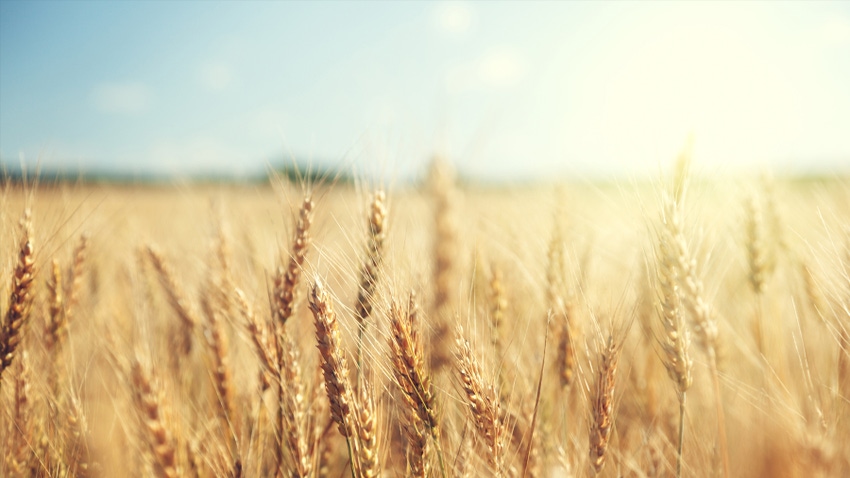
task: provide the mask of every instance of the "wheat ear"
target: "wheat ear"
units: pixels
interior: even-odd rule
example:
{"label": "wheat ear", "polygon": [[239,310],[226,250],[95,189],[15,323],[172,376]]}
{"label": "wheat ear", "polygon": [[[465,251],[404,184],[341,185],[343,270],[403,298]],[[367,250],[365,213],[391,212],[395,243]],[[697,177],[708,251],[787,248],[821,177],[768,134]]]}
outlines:
{"label": "wheat ear", "polygon": [[297,286],[310,245],[310,228],[312,224],[314,204],[311,195],[306,195],[300,208],[291,250],[291,254],[286,269],[279,268],[274,278],[274,284],[272,294],[274,308],[273,312],[279,326],[283,326],[293,314],[295,304],[297,297]]}
{"label": "wheat ear", "polygon": [[86,262],[89,241],[89,237],[87,233],[82,233],[73,252],[73,261],[70,268],[70,277],[66,285],[66,289],[65,293],[67,300],[65,308],[65,321],[70,322],[73,318],[77,304],[78,306],[80,292],[82,285],[83,274]]}
{"label": "wheat ear", "polygon": [[451,332],[448,322],[454,298],[453,290],[455,277],[457,246],[457,230],[453,213],[453,173],[449,165],[441,158],[437,157],[432,164],[430,174],[431,192],[434,205],[433,267],[434,301],[433,306],[435,326],[430,338],[432,343],[430,359],[432,371],[438,372],[451,362],[450,340]]}
{"label": "wheat ear", "polygon": [[331,416],[340,433],[346,439],[353,476],[356,468],[355,457],[356,438],[353,412],[354,398],[349,376],[348,364],[343,351],[338,321],[329,294],[325,289],[320,280],[316,279],[311,291],[309,305],[314,317],[314,322],[326,392],[329,400]]}
{"label": "wheat ear", "polygon": [[428,457],[430,453],[430,434],[426,426],[422,422],[416,413],[408,414],[409,420],[404,425],[404,431],[407,439],[406,458],[406,475],[417,478],[426,478],[430,476],[431,469]]}
{"label": "wheat ear", "polygon": [[255,351],[264,369],[264,373],[270,372],[276,369],[278,359],[274,341],[269,338],[270,333],[266,324],[262,322],[257,318],[253,309],[244,292],[238,288],[234,288],[234,294],[235,298],[243,317],[246,321],[246,327],[250,334]]}
{"label": "wheat ear", "polygon": [[489,452],[487,458],[496,476],[503,476],[503,456],[505,444],[506,432],[502,417],[499,394],[493,385],[485,385],[480,366],[472,351],[470,343],[463,335],[463,329],[458,325],[456,357],[461,387],[464,392],[474,425],[479,437],[483,441]]}
{"label": "wheat ear", "polygon": [[59,263],[57,259],[53,259],[51,265],[51,275],[47,283],[47,286],[50,297],[48,307],[48,314],[44,337],[45,341],[45,346],[50,353],[55,356],[67,337],[67,323],[64,312],[65,306],[62,279],[62,272]]}
{"label": "wheat ear", "polygon": [[173,271],[166,259],[158,249],[152,245],[147,246],[148,255],[154,267],[157,271],[159,279],[168,299],[169,303],[180,319],[182,326],[181,346],[183,354],[186,355],[191,351],[193,332],[200,322],[195,312],[191,308],[183,290],[176,279]]}
{"label": "wheat ear", "polygon": [[620,344],[616,342],[613,337],[609,336],[606,347],[601,351],[597,373],[597,380],[592,390],[590,430],[589,436],[590,448],[589,454],[591,466],[596,473],[600,472],[604,466],[608,447],[614,422],[614,392],[618,365],[621,348]]}
{"label": "wheat ear", "polygon": [[436,410],[435,397],[429,373],[424,362],[424,351],[415,325],[416,315],[415,295],[411,294],[407,313],[403,312],[401,308],[395,301],[391,302],[389,311],[391,332],[390,345],[394,376],[406,402],[414,411],[428,431],[435,439],[440,438]]}
{"label": "wheat ear", "polygon": [[[657,271],[661,297],[659,316],[663,326],[663,335],[660,339],[660,344],[663,354],[663,360],[669,376],[674,382],[677,388],[680,410],[677,462],[677,477],[681,476],[686,391],[692,385],[692,361],[689,354],[690,336],[685,320],[681,304],[681,292],[678,284],[680,280],[677,265],[677,252],[667,224],[672,218],[668,217],[670,210],[670,205],[662,216],[663,227],[659,232],[658,266]],[[665,197],[668,205],[671,199]]]}
{"label": "wheat ear", "polygon": [[69,413],[67,417],[68,429],[68,434],[66,446],[66,452],[68,464],[73,476],[81,478],[87,478],[90,474],[92,462],[89,448],[90,432],[88,425],[79,400],[76,396],[71,396],[69,402]]}
{"label": "wheat ear", "polygon": [[755,194],[751,194],[745,203],[746,215],[746,244],[749,273],[748,277],[750,285],[755,295],[756,305],[756,312],[753,324],[754,334],[758,351],[763,357],[766,353],[765,334],[762,309],[762,303],[768,272],[768,262],[765,239],[765,228],[762,207]]}
{"label": "wheat ear", "polygon": [[373,194],[368,221],[369,232],[366,249],[366,254],[360,272],[359,287],[355,312],[358,323],[357,364],[359,370],[361,363],[362,347],[368,319],[372,312],[375,291],[379,275],[379,270],[382,262],[387,218],[387,209],[385,203],[385,194],[382,190],[378,190]]}
{"label": "wheat ear", "polygon": [[32,225],[30,212],[27,208],[21,221],[22,237],[20,244],[18,261],[13,274],[13,285],[12,290],[0,333],[0,380],[2,377],[3,371],[11,365],[15,356],[15,352],[21,342],[21,333],[24,326],[29,319],[33,300],[33,283],[35,271],[34,258],[34,247],[32,241]]}
{"label": "wheat ear", "polygon": [[377,411],[372,388],[373,380],[368,380],[364,379],[361,385],[357,411],[355,418],[358,439],[359,475],[364,478],[374,478],[380,475],[381,470],[379,456],[379,449],[377,437]]}
{"label": "wheat ear", "polygon": [[683,290],[682,296],[685,308],[691,318],[698,341],[705,351],[708,359],[715,397],[716,412],[718,420],[718,431],[724,476],[729,477],[729,466],[725,419],[719,381],[717,354],[719,332],[715,312],[704,296],[702,281],[697,272],[697,264],[690,251],[683,229],[683,206],[688,180],[686,172],[679,178],[676,189],[677,193],[672,201],[668,197],[665,204],[664,224],[670,243],[678,275],[678,282]]}
{"label": "wheat ear", "polygon": [[4,459],[7,469],[16,476],[26,476],[35,472],[31,467],[34,456],[32,447],[34,436],[33,424],[31,419],[32,407],[29,396],[31,379],[27,352],[23,351],[13,370],[14,376],[14,401],[13,406],[9,411],[10,419],[9,428],[6,434],[4,443],[5,449],[0,457]]}
{"label": "wheat ear", "polygon": [[502,272],[494,263],[491,268],[490,287],[490,292],[489,296],[490,302],[491,336],[491,341],[497,361],[501,361],[503,352],[501,338],[502,330],[502,326],[507,308],[507,301]]}
{"label": "wheat ear", "polygon": [[455,265],[456,229],[452,214],[452,202],[453,174],[448,164],[440,158],[433,161],[431,172],[432,193],[435,204],[434,281],[435,288],[434,307],[438,314],[444,314],[452,299],[452,283]]}
{"label": "wheat ear", "polygon": [[[228,351],[229,347],[228,338],[219,316],[221,312],[210,300],[210,294],[204,294],[201,298],[202,307],[206,318],[205,329],[211,364],[210,370],[215,390],[220,413],[219,417],[225,430],[230,430],[236,425],[235,418],[233,380]],[[234,453],[236,448],[235,437],[229,441],[230,452]]]}
{"label": "wheat ear", "polygon": [[138,361],[133,361],[131,368],[131,376],[134,402],[140,414],[143,426],[146,432],[145,436],[151,453],[154,458],[154,471],[159,478],[174,478],[179,476],[176,460],[176,447],[171,433],[166,426],[162,414],[161,394],[152,381],[149,375]]}
{"label": "wheat ear", "polygon": [[63,291],[62,272],[58,260],[53,258],[51,265],[51,275],[47,283],[49,295],[48,313],[44,330],[44,344],[50,358],[48,377],[54,394],[58,394],[59,384],[60,351],[68,335],[67,323],[65,309],[66,305]]}
{"label": "wheat ear", "polygon": [[286,444],[292,460],[292,467],[291,474],[292,478],[304,478],[310,476],[312,469],[313,461],[310,455],[310,438],[306,433],[306,421],[308,413],[300,361],[300,352],[285,330],[278,337],[279,351],[280,387],[279,406],[283,411],[283,422],[280,429],[285,433]]}
{"label": "wheat ear", "polygon": [[409,454],[408,461],[412,473],[419,477],[428,471],[428,438],[433,439],[438,455],[442,475],[446,476],[445,464],[440,441],[440,433],[436,408],[436,400],[429,371],[426,367],[423,348],[417,329],[417,306],[415,300],[415,293],[410,293],[406,314],[395,301],[391,301],[389,312],[390,324],[390,357],[395,381],[402,392],[403,399],[409,410],[409,419],[405,426],[408,439]]}

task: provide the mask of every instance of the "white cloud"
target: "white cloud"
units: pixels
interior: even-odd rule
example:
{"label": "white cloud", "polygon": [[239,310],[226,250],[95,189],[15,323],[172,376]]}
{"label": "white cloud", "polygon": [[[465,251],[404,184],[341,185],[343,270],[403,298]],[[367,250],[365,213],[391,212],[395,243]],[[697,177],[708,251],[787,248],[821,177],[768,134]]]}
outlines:
{"label": "white cloud", "polygon": [[441,32],[456,35],[468,32],[472,27],[474,20],[474,11],[470,6],[464,3],[456,2],[443,2],[436,6],[434,12],[434,24],[437,30]]}
{"label": "white cloud", "polygon": [[149,87],[143,83],[135,82],[127,82],[123,83],[103,83],[98,85],[93,89],[92,98],[97,109],[105,113],[120,114],[134,114],[142,112],[148,109],[151,103],[153,95]]}
{"label": "white cloud", "polygon": [[200,69],[199,74],[199,79],[201,84],[206,90],[214,92],[219,92],[227,89],[232,83],[234,79],[233,69],[228,64],[218,61],[204,64]]}

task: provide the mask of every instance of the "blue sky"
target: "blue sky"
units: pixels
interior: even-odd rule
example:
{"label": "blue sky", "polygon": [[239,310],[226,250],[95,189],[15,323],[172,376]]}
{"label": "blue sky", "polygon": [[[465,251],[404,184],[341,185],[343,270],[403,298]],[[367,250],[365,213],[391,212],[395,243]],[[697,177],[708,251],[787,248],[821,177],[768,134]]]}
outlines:
{"label": "blue sky", "polygon": [[759,170],[848,172],[850,157],[850,3],[660,3],[308,2],[4,2],[0,2],[0,156],[5,164],[28,162],[72,172],[95,168],[123,172],[248,174],[288,157],[390,178],[416,176],[435,152],[446,154],[463,173],[483,178],[545,178],[554,175],[656,175],[692,137],[696,162],[703,171],[722,173]]}

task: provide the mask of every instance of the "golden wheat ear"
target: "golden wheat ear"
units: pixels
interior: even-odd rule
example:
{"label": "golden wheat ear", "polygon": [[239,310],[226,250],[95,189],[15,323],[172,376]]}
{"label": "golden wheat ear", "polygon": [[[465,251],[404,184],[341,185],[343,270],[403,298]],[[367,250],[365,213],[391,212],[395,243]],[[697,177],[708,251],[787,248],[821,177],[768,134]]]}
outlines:
{"label": "golden wheat ear", "polygon": [[377,434],[379,426],[379,419],[378,412],[374,398],[374,377],[363,377],[363,383],[361,384],[355,421],[357,432],[358,446],[357,444],[360,475],[364,478],[374,478],[381,475],[380,453],[380,445]]}
{"label": "golden wheat ear", "polygon": [[393,376],[396,384],[402,392],[402,398],[407,410],[405,414],[407,419],[403,426],[407,442],[407,458],[408,473],[416,477],[428,476],[430,469],[430,461],[431,440],[436,450],[442,476],[446,475],[445,462],[440,441],[441,435],[437,413],[436,395],[432,383],[430,371],[427,366],[423,347],[417,327],[418,310],[415,293],[411,292],[406,311],[395,300],[391,300],[389,310],[390,330],[389,345]]}
{"label": "golden wheat ear", "polygon": [[[718,420],[718,443],[725,478],[730,476],[725,425],[725,417],[720,389],[717,359],[720,342],[716,314],[705,296],[703,282],[697,271],[697,261],[692,256],[684,230],[684,193],[687,187],[687,163],[680,168],[675,185],[675,193],[672,199],[668,196],[663,197],[662,228],[659,235],[664,244],[659,252],[669,255],[660,261],[666,261],[666,267],[672,265],[675,270],[666,270],[665,275],[676,274],[675,286],[679,287],[679,293],[685,311],[694,330],[698,343],[706,354],[713,384],[716,413]],[[689,361],[686,343],[687,335],[686,324],[679,324],[665,332],[667,346],[675,348],[685,345],[684,350],[676,353],[682,357],[676,359],[682,368]],[[674,373],[683,377],[678,379],[681,398],[680,408],[684,409],[684,392],[681,388],[682,380],[687,380],[688,371],[680,370]],[[668,290],[662,294],[665,303],[672,292]],[[677,326],[686,329],[681,331],[674,330]],[[659,267],[660,273],[665,268]],[[672,361],[668,357],[667,364]],[[661,279],[662,286],[666,283]],[[677,340],[682,344],[675,344]]]}
{"label": "golden wheat ear", "polygon": [[291,458],[291,476],[300,478],[311,476],[313,460],[310,454],[311,439],[307,431],[308,407],[300,362],[300,350],[285,330],[278,337],[280,359],[279,360],[280,379],[279,396],[279,406],[282,411],[281,429],[283,430],[283,436],[279,445],[282,449],[285,444]]}
{"label": "golden wheat ear", "polygon": [[178,476],[177,451],[173,435],[163,416],[162,401],[162,395],[156,382],[137,360],[133,360],[130,370],[134,404],[138,411],[143,429],[143,434],[153,460],[153,468],[156,475],[161,478],[173,478]]}
{"label": "golden wheat ear", "polygon": [[[216,401],[223,430],[230,432],[228,436],[235,437],[238,427],[233,384],[233,374],[230,362],[229,349],[229,340],[221,319],[221,315],[224,311],[220,310],[220,306],[212,303],[212,291],[209,291],[201,296],[201,302],[205,317],[204,334],[207,338],[207,346],[210,359],[210,371],[215,392]],[[229,441],[230,453],[236,453],[237,445],[234,438]]]}
{"label": "golden wheat ear", "polygon": [[456,286],[457,252],[457,228],[454,217],[455,201],[453,172],[446,161],[437,156],[432,163],[430,172],[431,198],[434,206],[433,255],[432,281],[433,285],[433,304],[431,317],[434,323],[430,339],[431,344],[430,364],[433,371],[437,374],[452,363],[451,342],[452,329],[449,324],[455,299],[454,290]]}
{"label": "golden wheat ear", "polygon": [[368,220],[369,231],[364,261],[361,268],[359,288],[355,310],[357,319],[362,329],[364,322],[371,314],[373,306],[373,297],[379,276],[379,270],[383,257],[384,242],[386,235],[387,212],[385,192],[378,189],[373,195]]}
{"label": "golden wheat ear", "polygon": [[20,343],[22,329],[29,320],[33,299],[33,285],[35,270],[34,248],[32,240],[32,223],[30,210],[26,209],[20,224],[22,232],[17,263],[15,267],[12,279],[12,290],[0,333],[0,383],[2,383],[2,377],[4,370],[12,364],[17,349]]}
{"label": "golden wheat ear", "polygon": [[504,452],[507,435],[505,425],[502,418],[501,405],[498,390],[492,385],[486,386],[479,363],[472,351],[471,344],[464,336],[462,327],[458,326],[456,332],[456,361],[459,375],[460,385],[465,395],[466,403],[471,413],[471,418],[478,436],[484,444],[488,451],[487,458],[495,476],[503,476],[505,472],[504,467]]}
{"label": "golden wheat ear", "polygon": [[423,349],[419,334],[416,328],[416,311],[415,296],[411,294],[407,312],[403,310],[396,301],[391,301],[389,312],[391,334],[389,342],[391,354],[392,370],[396,383],[402,391],[405,402],[415,414],[425,430],[437,440],[440,436],[436,408],[436,401],[429,371],[426,366]]}
{"label": "golden wheat ear", "polygon": [[386,233],[387,213],[385,193],[380,189],[373,194],[368,221],[369,231],[364,261],[361,267],[358,293],[355,308],[355,314],[358,324],[357,363],[359,377],[364,336],[367,328],[367,319],[371,316],[374,305],[374,296],[378,281],[381,264],[383,260],[383,252]]}
{"label": "golden wheat ear", "polygon": [[676,248],[676,237],[670,231],[679,228],[668,224],[677,220],[674,201],[665,195],[662,219],[663,223],[658,235],[657,278],[660,290],[660,305],[659,316],[662,328],[659,341],[662,352],[662,359],[669,376],[676,386],[680,408],[679,435],[677,459],[677,477],[681,476],[682,456],[686,394],[693,382],[692,372],[693,364],[689,351],[690,343],[690,333],[685,320],[680,283],[679,252]]}
{"label": "golden wheat ear", "polygon": [[147,250],[148,257],[156,270],[161,284],[170,305],[179,318],[182,325],[182,334],[180,338],[181,351],[185,356],[191,352],[194,333],[200,322],[195,311],[186,297],[185,293],[176,278],[173,269],[165,257],[156,246],[148,245]]}
{"label": "golden wheat ear", "polygon": [[[32,381],[29,366],[30,361],[26,351],[19,351],[20,356],[16,362],[12,371],[14,382],[13,403],[9,410],[9,426],[7,434],[2,437],[2,442],[5,448],[3,455],[7,472],[15,476],[26,476],[33,473],[33,462],[37,457],[33,449],[33,439],[37,435],[30,385]],[[4,432],[6,423],[4,422]]]}
{"label": "golden wheat ear", "polygon": [[590,445],[589,455],[591,467],[595,473],[599,473],[603,469],[614,423],[615,403],[614,395],[619,359],[621,351],[621,345],[610,335],[607,342],[599,356],[596,382],[591,392],[591,410],[589,439]]}
{"label": "golden wheat ear", "polygon": [[340,433],[346,440],[350,463],[355,474],[359,471],[358,448],[358,436],[354,413],[355,402],[348,364],[342,346],[342,341],[336,314],[333,307],[330,296],[320,280],[316,279],[311,290],[309,301],[310,310],[313,314],[322,371],[332,419]]}
{"label": "golden wheat ear", "polygon": [[342,348],[342,341],[336,314],[333,307],[330,296],[318,278],[312,287],[309,305],[314,317],[314,322],[326,390],[331,407],[331,415],[341,434],[346,438],[351,437],[354,433],[352,414],[353,395],[349,379],[349,372],[348,363]]}
{"label": "golden wheat ear", "polygon": [[80,235],[73,252],[73,260],[68,275],[69,279],[66,284],[65,294],[67,301],[65,308],[65,320],[68,322],[72,321],[78,305],[82,288],[83,275],[84,275],[89,244],[89,236],[86,232]]}
{"label": "golden wheat ear", "polygon": [[291,248],[291,253],[285,269],[280,266],[274,276],[272,292],[273,313],[277,323],[275,327],[283,327],[293,314],[298,292],[297,288],[311,243],[310,229],[313,222],[314,201],[309,193],[303,200],[296,223],[296,228]]}

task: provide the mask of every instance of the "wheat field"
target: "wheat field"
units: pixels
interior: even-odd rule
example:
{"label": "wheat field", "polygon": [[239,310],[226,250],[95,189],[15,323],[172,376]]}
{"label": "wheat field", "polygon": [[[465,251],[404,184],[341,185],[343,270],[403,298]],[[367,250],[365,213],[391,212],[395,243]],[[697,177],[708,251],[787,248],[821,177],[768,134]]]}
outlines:
{"label": "wheat field", "polygon": [[1,196],[2,330],[0,334],[0,476],[126,476],[191,477],[496,476],[511,477],[612,476],[775,477],[849,476],[850,458],[850,184],[842,176],[811,180],[763,177],[710,179],[691,174],[684,159],[655,181],[485,187],[458,183],[447,165],[438,162],[421,186],[273,179],[264,185],[124,185],[5,181]]}

